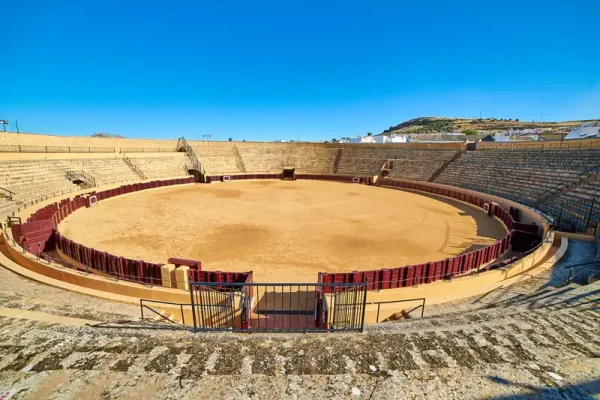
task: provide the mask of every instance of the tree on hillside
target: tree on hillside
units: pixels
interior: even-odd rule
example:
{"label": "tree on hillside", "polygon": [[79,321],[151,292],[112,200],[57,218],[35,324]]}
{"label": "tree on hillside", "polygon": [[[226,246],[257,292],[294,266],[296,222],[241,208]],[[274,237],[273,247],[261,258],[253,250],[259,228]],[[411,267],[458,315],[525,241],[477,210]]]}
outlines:
{"label": "tree on hillside", "polygon": [[373,133],[369,132],[368,131],[367,136],[372,136],[372,134]]}
{"label": "tree on hillside", "polygon": [[462,131],[463,134],[468,135],[477,135],[478,133],[478,131],[474,129],[466,129]]}
{"label": "tree on hillside", "polygon": [[517,119],[515,119],[516,122],[520,122],[519,121],[518,117]]}
{"label": "tree on hillside", "polygon": [[232,140],[232,138],[230,138],[227,140],[231,142]]}

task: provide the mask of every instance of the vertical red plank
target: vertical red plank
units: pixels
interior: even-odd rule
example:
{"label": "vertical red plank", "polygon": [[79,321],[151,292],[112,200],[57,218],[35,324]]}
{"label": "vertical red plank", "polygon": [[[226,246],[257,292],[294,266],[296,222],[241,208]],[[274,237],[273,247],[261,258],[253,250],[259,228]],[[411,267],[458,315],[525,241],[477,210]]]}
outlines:
{"label": "vertical red plank", "polygon": [[415,275],[416,271],[415,270],[415,266],[407,266],[406,269],[406,273],[405,286],[414,286],[415,284]]}
{"label": "vertical red plank", "polygon": [[422,264],[418,264],[420,265],[415,265],[414,279],[413,284],[416,285],[423,283],[422,279],[425,272],[424,269],[424,265]]}
{"label": "vertical red plank", "polygon": [[424,265],[426,269],[425,276],[425,283],[429,283],[433,282],[433,280],[435,273],[435,263],[433,262],[431,262]]}
{"label": "vertical red plank", "polygon": [[433,280],[434,281],[438,280],[443,279],[443,274],[445,265],[445,261],[438,261],[436,263]]}
{"label": "vertical red plank", "polygon": [[398,288],[400,283],[399,281],[400,279],[400,268],[395,268],[391,270],[390,283],[390,288]]}
{"label": "vertical red plank", "polygon": [[392,279],[392,270],[388,269],[382,269],[381,272],[380,280],[380,284],[379,288],[382,289],[388,289],[392,287],[391,283]]}

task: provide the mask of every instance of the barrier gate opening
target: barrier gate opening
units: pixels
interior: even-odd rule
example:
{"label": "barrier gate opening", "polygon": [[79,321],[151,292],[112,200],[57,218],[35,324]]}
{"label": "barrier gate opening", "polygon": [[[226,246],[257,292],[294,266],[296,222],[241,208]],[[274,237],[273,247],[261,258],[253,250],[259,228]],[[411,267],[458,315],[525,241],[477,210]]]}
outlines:
{"label": "barrier gate opening", "polygon": [[364,327],[367,283],[309,283],[305,284],[291,283],[235,283],[213,282],[192,282],[190,286],[190,293],[194,331],[226,331],[250,333],[255,332],[320,332],[353,331],[362,332]]}

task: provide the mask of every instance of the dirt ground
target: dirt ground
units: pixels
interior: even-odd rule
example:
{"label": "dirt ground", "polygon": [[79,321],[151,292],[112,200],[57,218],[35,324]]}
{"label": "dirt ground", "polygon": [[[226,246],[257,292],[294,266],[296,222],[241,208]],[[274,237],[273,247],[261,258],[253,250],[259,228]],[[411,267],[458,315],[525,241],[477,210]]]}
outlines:
{"label": "dirt ground", "polygon": [[283,181],[265,180],[168,187],[124,195],[101,202],[95,207],[75,212],[60,224],[59,230],[67,237],[86,246],[135,259],[164,263],[171,257],[202,260],[204,270],[227,271],[253,271],[255,282],[316,282],[318,272],[338,272],[396,267],[441,259],[482,247],[505,235],[505,229],[499,221],[488,217],[480,210],[457,201],[408,192],[362,185],[312,181]]}

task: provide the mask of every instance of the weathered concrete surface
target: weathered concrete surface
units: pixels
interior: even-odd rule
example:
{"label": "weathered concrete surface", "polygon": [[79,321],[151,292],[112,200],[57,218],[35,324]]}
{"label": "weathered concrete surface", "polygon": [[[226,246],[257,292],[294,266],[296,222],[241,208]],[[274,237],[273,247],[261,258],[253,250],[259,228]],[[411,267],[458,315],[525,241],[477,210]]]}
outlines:
{"label": "weathered concrete surface", "polygon": [[[19,398],[350,398],[353,386],[361,391],[361,398],[484,398],[534,394],[546,397],[590,398],[600,375],[600,313],[597,309],[599,288],[591,285],[584,288],[568,288],[539,296],[535,301],[515,300],[518,304],[507,306],[491,304],[486,308],[465,313],[390,325],[385,329],[372,328],[364,334],[342,335],[269,335],[196,334],[180,331],[79,327],[66,326],[12,318],[0,318],[0,387],[20,389]],[[549,373],[558,374],[563,380],[554,379]]]}
{"label": "weathered concrete surface", "polygon": [[[512,287],[457,303],[428,307],[425,319],[368,326],[364,334],[265,335],[193,334],[185,331],[151,329],[170,326],[165,324],[139,324],[139,308],[60,290],[29,281],[0,268],[0,303],[2,307],[33,312],[20,314],[31,319],[0,317],[0,389],[19,389],[15,399],[226,398],[352,398],[352,388],[360,389],[360,398],[384,399],[425,398],[475,399],[531,396],[541,398],[588,398],[599,393],[600,361],[600,284],[561,287],[557,276],[550,271]],[[64,325],[36,320],[36,313],[110,322],[111,328]]]}

